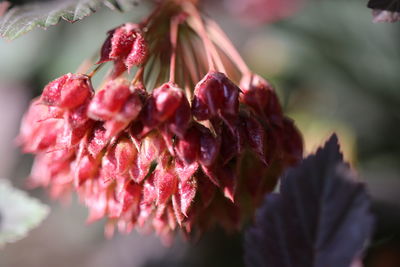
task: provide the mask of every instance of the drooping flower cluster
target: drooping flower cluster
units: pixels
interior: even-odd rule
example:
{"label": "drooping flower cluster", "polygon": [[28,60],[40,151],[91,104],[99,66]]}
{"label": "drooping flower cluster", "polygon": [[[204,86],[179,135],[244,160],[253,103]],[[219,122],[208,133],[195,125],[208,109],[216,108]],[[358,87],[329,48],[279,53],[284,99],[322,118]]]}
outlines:
{"label": "drooping flower cluster", "polygon": [[[97,68],[89,74],[66,74],[48,84],[40,97],[33,101],[23,120],[19,139],[24,151],[36,155],[30,179],[31,184],[50,187],[51,196],[62,197],[74,190],[89,209],[89,222],[105,217],[108,219],[107,233],[112,233],[115,226],[122,231],[129,231],[133,229],[154,230],[167,241],[178,228],[187,235],[200,234],[217,223],[228,230],[238,229],[245,218],[252,214],[264,194],[273,190],[279,176],[285,167],[296,163],[302,157],[302,139],[292,121],[284,116],[274,90],[267,81],[250,72],[227,38],[213,21],[201,17],[196,6],[188,2],[165,1],[141,24],[128,23],[110,31],[101,51]],[[92,87],[91,79],[99,67],[105,65],[107,61],[114,61],[113,66],[97,90]],[[134,70],[135,74],[133,78],[128,75]]]}

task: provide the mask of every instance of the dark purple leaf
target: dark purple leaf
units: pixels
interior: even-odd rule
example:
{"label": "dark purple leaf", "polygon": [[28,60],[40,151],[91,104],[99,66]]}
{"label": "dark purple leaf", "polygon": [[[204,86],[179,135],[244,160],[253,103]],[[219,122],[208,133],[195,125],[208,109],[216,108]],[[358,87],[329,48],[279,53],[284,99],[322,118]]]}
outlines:
{"label": "dark purple leaf", "polygon": [[308,157],[297,167],[290,170],[282,180],[279,194],[271,194],[267,196],[263,205],[258,212],[255,225],[246,232],[245,259],[247,266],[288,267],[349,267],[355,257],[359,256],[371,235],[373,220],[370,210],[370,202],[364,184],[357,180],[351,173],[348,165],[344,163],[339,148],[337,137],[333,135],[329,140],[316,154]]}

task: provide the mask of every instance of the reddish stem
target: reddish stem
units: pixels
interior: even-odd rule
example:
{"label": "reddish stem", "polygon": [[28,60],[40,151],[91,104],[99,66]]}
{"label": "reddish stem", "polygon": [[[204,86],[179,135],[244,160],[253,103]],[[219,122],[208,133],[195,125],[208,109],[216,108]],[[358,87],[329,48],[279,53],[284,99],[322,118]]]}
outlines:
{"label": "reddish stem", "polygon": [[174,83],[175,81],[176,61],[177,43],[178,39],[178,31],[181,18],[178,16],[176,16],[171,19],[170,24],[170,34],[171,50],[170,69],[169,80]]}
{"label": "reddish stem", "polygon": [[221,49],[223,51],[227,54],[238,68],[243,75],[246,75],[251,73],[251,72],[247,65],[244,61],[243,59],[232,43],[223,31],[218,25],[218,24],[211,20],[208,20],[207,23],[208,29],[211,35],[215,42]]}

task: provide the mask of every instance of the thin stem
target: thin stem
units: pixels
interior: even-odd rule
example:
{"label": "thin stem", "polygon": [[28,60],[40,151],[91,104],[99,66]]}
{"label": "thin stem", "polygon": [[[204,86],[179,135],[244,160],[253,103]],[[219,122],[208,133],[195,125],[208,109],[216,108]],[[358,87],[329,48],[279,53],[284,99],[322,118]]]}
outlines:
{"label": "thin stem", "polygon": [[88,74],[86,75],[91,78],[105,65],[102,63],[100,64],[99,64]]}
{"label": "thin stem", "polygon": [[186,38],[182,42],[182,46],[181,51],[182,51],[181,55],[181,59],[183,63],[183,65],[187,68],[187,72],[188,71],[193,84],[195,84],[200,79],[199,74],[199,72],[197,68],[198,64],[197,59],[193,54],[193,50],[192,50],[189,42],[191,42]]}
{"label": "thin stem", "polygon": [[241,73],[244,75],[250,74],[251,72],[249,68],[232,43],[223,31],[218,25],[217,23],[211,20],[208,20],[208,29],[214,41],[233,61],[237,66]]}
{"label": "thin stem", "polygon": [[206,30],[203,22],[201,17],[196,8],[193,4],[189,2],[184,2],[184,6],[188,13],[192,15],[193,20],[191,20],[193,25],[195,29],[198,33],[203,41],[206,52],[208,64],[209,66],[209,71],[215,71],[215,67],[213,59],[212,49],[213,45],[206,32]]}
{"label": "thin stem", "polygon": [[138,82],[143,83],[144,66],[141,66],[137,71],[134,77],[131,82],[132,85],[136,84]]}
{"label": "thin stem", "polygon": [[169,81],[175,83],[176,60],[178,35],[178,31],[181,18],[180,19],[177,15],[171,19],[170,26],[170,33],[171,51],[170,68]]}
{"label": "thin stem", "polygon": [[85,59],[87,60],[84,60],[78,68],[76,72],[77,73],[86,73],[94,64],[93,60],[89,59]]}

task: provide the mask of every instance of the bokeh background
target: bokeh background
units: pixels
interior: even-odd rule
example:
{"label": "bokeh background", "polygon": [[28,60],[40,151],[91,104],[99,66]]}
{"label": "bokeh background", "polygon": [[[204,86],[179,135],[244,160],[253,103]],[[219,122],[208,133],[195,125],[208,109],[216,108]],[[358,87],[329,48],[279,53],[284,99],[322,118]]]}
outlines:
{"label": "bokeh background", "polygon": [[[209,0],[205,5],[206,12],[220,23],[253,70],[272,81],[276,88],[286,112],[294,119],[304,135],[307,153],[314,151],[333,131],[338,133],[345,156],[369,187],[377,220],[375,235],[365,261],[365,266],[400,267],[400,38],[400,24],[373,24],[370,10],[366,8],[366,0],[223,0]],[[67,205],[50,200],[43,188],[27,191],[52,207],[48,218],[25,238],[0,250],[0,267],[11,267],[73,266],[78,267],[194,266],[242,266],[242,235],[226,235],[217,229],[194,244],[189,244],[180,238],[169,248],[165,248],[156,237],[133,233],[127,236],[117,234],[112,240],[106,240],[103,234],[103,222],[86,225],[87,210],[74,199]],[[21,155],[13,140],[17,134],[21,117],[31,99],[39,94],[46,83],[67,72],[74,72],[85,58],[91,57],[98,51],[108,30],[127,21],[138,21],[149,12],[149,5],[142,3],[130,12],[123,14],[104,9],[82,21],[71,24],[63,22],[46,30],[36,30],[12,42],[0,41],[0,177],[9,178],[16,187],[26,190],[25,179],[29,174],[32,159],[31,155]]]}

